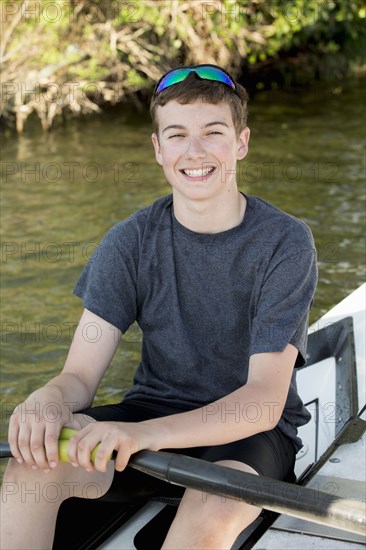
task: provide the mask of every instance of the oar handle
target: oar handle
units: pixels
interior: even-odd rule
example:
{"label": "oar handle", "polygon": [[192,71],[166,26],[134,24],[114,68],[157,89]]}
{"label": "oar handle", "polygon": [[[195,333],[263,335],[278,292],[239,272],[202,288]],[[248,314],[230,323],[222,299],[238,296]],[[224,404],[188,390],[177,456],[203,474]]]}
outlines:
{"label": "oar handle", "polygon": [[[78,431],[70,428],[62,428],[59,439],[58,444],[59,457],[62,462],[70,462],[67,452],[67,450],[69,439]],[[8,443],[2,442],[0,445],[0,458],[10,458],[14,455],[12,455],[10,447]],[[95,456],[99,446],[98,444],[93,450],[91,454],[91,461],[94,462]],[[109,458],[112,459],[112,454]]]}

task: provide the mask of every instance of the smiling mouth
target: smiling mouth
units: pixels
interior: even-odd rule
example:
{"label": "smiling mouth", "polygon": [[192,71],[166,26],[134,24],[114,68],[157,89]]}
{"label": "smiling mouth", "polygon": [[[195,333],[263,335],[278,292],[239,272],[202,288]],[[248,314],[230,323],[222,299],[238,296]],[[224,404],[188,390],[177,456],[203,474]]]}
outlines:
{"label": "smiling mouth", "polygon": [[205,168],[189,169],[183,169],[179,171],[188,177],[199,178],[205,177],[211,174],[216,170],[216,166],[210,166]]}

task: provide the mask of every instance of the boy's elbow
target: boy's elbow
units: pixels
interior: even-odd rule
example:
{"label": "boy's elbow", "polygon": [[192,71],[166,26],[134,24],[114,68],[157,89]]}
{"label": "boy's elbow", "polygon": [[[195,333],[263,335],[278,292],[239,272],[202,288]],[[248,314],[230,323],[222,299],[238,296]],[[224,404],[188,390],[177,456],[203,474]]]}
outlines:
{"label": "boy's elbow", "polygon": [[263,402],[263,412],[262,416],[263,426],[263,431],[271,431],[276,427],[280,420],[282,416],[284,408],[284,404],[277,400],[273,400],[271,401],[267,401]]}

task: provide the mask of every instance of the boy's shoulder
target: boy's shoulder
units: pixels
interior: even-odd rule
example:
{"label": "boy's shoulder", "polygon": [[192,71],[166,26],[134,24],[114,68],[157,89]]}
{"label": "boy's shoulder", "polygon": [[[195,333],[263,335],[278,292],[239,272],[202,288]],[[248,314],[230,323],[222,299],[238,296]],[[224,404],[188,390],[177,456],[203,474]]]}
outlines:
{"label": "boy's shoulder", "polygon": [[137,237],[142,235],[145,231],[148,224],[150,230],[152,225],[158,226],[161,219],[171,207],[172,201],[172,194],[164,196],[157,199],[151,204],[136,211],[123,220],[119,221],[115,225],[111,227],[107,234],[108,238],[120,238],[131,236],[133,235]]}
{"label": "boy's shoulder", "polygon": [[307,238],[312,245],[313,241],[312,233],[308,225],[302,220],[286,212],[269,202],[261,198],[254,196],[247,196],[249,210],[253,215],[253,220],[256,225],[258,230],[268,230],[288,236],[292,238]]}
{"label": "boy's shoulder", "polygon": [[158,198],[149,205],[142,208],[136,211],[130,216],[125,220],[119,223],[133,222],[138,223],[143,223],[151,217],[154,216],[160,216],[162,212],[165,212],[171,206],[173,201],[172,194]]}

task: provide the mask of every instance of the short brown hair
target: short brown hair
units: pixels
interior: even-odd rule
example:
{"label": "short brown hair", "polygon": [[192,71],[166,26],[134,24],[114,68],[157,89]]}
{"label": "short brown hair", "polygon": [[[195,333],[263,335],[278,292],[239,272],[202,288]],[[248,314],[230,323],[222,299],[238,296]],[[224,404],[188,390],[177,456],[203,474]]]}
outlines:
{"label": "short brown hair", "polygon": [[249,98],[248,94],[244,87],[235,82],[236,86],[235,92],[225,84],[215,81],[203,80],[192,71],[184,81],[169,87],[164,90],[158,95],[154,94],[150,106],[150,112],[152,119],[153,127],[153,131],[158,135],[157,107],[166,105],[170,101],[175,100],[182,104],[188,104],[200,100],[211,104],[228,103],[230,107],[237,137],[246,126],[247,122],[247,105]]}

